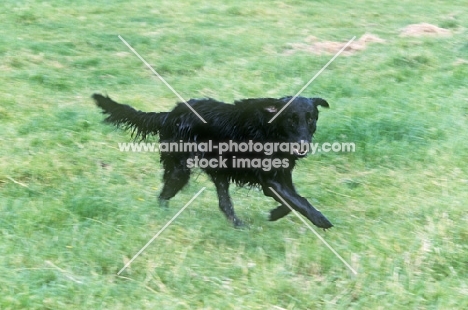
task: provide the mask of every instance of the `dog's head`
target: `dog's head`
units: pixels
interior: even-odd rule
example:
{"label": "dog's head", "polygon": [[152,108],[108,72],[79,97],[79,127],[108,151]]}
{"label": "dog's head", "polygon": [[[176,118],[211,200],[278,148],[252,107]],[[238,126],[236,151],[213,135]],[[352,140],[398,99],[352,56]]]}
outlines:
{"label": "dog's head", "polygon": [[283,142],[291,143],[295,145],[293,152],[296,157],[303,157],[307,155],[309,148],[305,149],[297,145],[303,146],[306,142],[308,146],[312,142],[312,138],[316,130],[319,112],[318,106],[329,108],[328,102],[321,98],[314,98],[296,97],[292,101],[293,97],[285,97],[275,101],[272,101],[270,106],[265,107],[264,110],[270,116],[270,120],[273,119],[267,126],[272,127],[268,132],[273,132],[277,139]]}
{"label": "dog's head", "polygon": [[[245,138],[265,142],[271,142],[286,143],[290,146],[289,151],[292,157],[299,158],[307,155],[311,141],[316,129],[319,111],[318,106],[329,108],[327,101],[321,98],[315,98],[295,97],[285,97],[280,99],[270,98],[266,98],[244,99],[235,103],[242,112],[241,119],[244,124],[235,130],[241,131],[240,135]],[[302,148],[304,144],[308,145],[306,149]]]}

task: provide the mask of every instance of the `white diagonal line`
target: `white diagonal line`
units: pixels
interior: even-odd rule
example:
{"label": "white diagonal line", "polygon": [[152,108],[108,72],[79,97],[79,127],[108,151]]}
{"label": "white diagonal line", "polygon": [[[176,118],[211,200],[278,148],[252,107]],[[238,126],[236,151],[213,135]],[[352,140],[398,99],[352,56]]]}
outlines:
{"label": "white diagonal line", "polygon": [[166,82],[164,78],[155,71],[148,62],[131,47],[129,43],[123,39],[119,34],[118,36],[123,43],[143,62],[165,85],[184,103],[185,103],[190,110],[204,122],[202,123],[207,123],[181,96],[181,95],[172,88],[170,84]]}
{"label": "white diagonal line", "polygon": [[355,275],[357,275],[357,271],[350,266],[331,246],[327,243],[323,237],[318,234],[298,213],[271,187],[268,188],[280,199],[282,203],[288,207],[308,228],[329,248],[353,273]]}
{"label": "white diagonal line", "polygon": [[321,70],[316,73],[314,77],[313,76],[306,85],[304,85],[302,89],[294,96],[290,99],[284,107],[274,115],[268,123],[271,123],[275,118],[279,116],[279,114],[283,112],[283,110],[287,108],[291,102],[295,100],[315,79],[336,59],[352,42],[356,37],[357,36],[353,36],[353,38],[344,45],[335,55]]}
{"label": "white diagonal line", "polygon": [[130,261],[126,263],[124,267],[116,274],[119,275],[148,247],[165,229],[183,212],[206,188],[207,187],[203,187],[184,207],[179,210],[177,214],[175,214],[173,218],[162,227],[153,237],[150,241],[148,241],[146,245],[136,254],[134,256]]}

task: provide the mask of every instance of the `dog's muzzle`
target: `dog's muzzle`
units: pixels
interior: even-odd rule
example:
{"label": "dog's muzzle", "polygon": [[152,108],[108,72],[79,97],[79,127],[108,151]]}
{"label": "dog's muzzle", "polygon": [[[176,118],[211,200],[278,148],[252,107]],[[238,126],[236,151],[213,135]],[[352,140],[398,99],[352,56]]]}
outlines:
{"label": "dog's muzzle", "polygon": [[294,148],[293,151],[294,155],[298,156],[296,157],[302,157],[300,158],[307,156],[308,152],[308,150],[301,150],[297,148]]}

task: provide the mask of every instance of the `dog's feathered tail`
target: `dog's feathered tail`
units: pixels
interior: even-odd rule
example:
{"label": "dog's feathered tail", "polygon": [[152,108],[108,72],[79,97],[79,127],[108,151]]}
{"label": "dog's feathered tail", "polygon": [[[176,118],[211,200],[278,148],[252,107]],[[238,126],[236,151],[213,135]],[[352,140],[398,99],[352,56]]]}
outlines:
{"label": "dog's feathered tail", "polygon": [[102,114],[108,114],[107,118],[104,121],[131,131],[132,135],[135,139],[141,138],[141,140],[145,140],[149,135],[157,135],[160,129],[163,125],[167,114],[167,112],[155,113],[157,112],[145,112],[136,110],[128,105],[117,103],[107,96],[106,97],[100,94],[93,94],[92,97],[95,101],[97,106],[103,110]]}

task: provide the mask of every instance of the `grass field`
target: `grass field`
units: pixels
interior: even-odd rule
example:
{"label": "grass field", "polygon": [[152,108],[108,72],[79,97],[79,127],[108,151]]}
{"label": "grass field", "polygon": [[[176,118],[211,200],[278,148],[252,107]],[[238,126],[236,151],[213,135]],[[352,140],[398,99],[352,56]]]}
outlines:
{"label": "grass field", "polygon": [[[332,1],[212,1],[59,1],[3,1],[0,12],[0,125],[0,309],[468,309],[468,301],[468,93],[468,7],[461,1]],[[195,174],[189,186],[173,199],[168,210],[159,209],[156,198],[162,184],[158,154],[119,152],[117,142],[131,142],[129,134],[102,123],[103,118],[89,96],[97,91],[146,111],[167,111],[179,100],[118,38],[121,34],[185,99],[211,97],[228,102],[247,97],[280,97],[294,94],[333,57],[333,51],[314,53],[305,48],[315,42],[345,42],[368,33],[382,39],[339,57],[304,91],[303,95],[326,98],[332,107],[321,114],[315,142],[355,142],[356,153],[321,153],[302,160],[294,174],[295,186],[336,225],[327,232],[317,230],[337,252],[359,272],[356,276],[293,215],[274,223],[267,221],[268,210],[278,205],[255,189],[230,188],[238,215],[250,225],[248,229],[234,230],[218,210],[215,189],[203,174]],[[207,189],[118,277],[117,272],[205,185]],[[443,33],[401,36],[404,27],[425,22],[447,30]]]}

